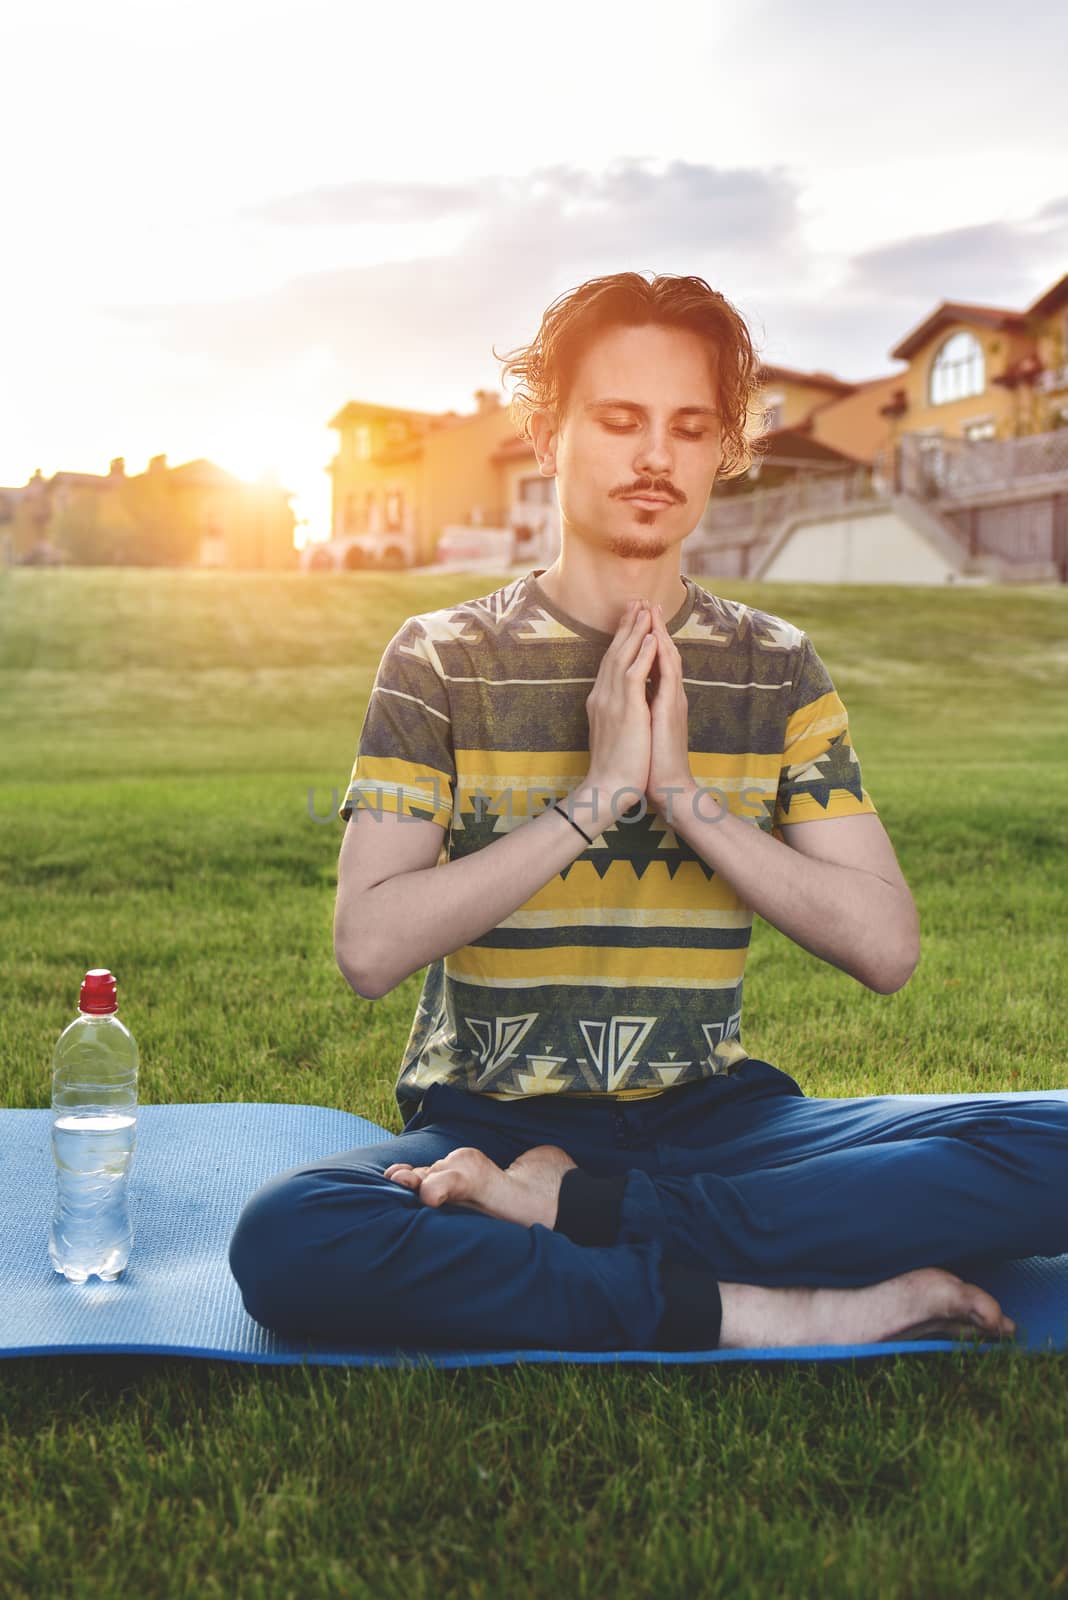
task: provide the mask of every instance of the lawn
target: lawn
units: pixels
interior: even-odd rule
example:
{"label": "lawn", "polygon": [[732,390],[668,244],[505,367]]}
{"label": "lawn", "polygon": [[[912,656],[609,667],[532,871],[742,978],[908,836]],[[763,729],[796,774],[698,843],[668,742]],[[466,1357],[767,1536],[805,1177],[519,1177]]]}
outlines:
{"label": "lawn", "polygon": [[[0,1591],[7,1600],[68,1594],[198,1596],[596,1596],[1048,1594],[1068,1585],[1065,1357],[1022,1355],[1010,1348],[827,1364],[621,1367],[538,1365],[460,1370],[273,1368],[167,1358],[40,1358],[0,1361]],[[142,1102],[282,1100],[339,1107],[401,1131],[393,1087],[423,974],[374,1003],[354,995],[334,965],[331,937],[343,794],[376,666],[387,640],[407,616],[492,590],[508,579],[477,574],[236,574],[11,569],[0,573],[0,1095],[5,1106],[47,1107],[52,1045],[75,1011],[83,971],[105,965],[118,974],[120,1012],[140,1044]],[[846,703],[863,774],[919,905],[922,961],[905,990],[880,997],[755,921],[741,1034],[749,1051],[782,1067],[811,1095],[1049,1089],[1067,1086],[1068,588],[926,590],[700,581],[806,627]]]}

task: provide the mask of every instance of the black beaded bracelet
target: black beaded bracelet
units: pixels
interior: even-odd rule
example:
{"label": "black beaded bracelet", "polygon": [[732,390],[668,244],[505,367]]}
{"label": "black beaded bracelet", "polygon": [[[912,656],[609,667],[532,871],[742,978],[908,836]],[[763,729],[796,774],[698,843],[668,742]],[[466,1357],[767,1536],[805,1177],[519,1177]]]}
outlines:
{"label": "black beaded bracelet", "polygon": [[568,814],[557,802],[553,802],[551,809],[555,809],[568,820],[587,841],[591,846],[594,841]]}

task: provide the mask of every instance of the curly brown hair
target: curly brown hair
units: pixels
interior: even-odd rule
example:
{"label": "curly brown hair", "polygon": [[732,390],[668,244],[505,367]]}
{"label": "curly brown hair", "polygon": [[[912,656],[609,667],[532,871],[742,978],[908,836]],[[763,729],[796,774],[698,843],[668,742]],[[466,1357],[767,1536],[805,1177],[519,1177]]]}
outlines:
{"label": "curly brown hair", "polygon": [[589,280],[559,296],[545,312],[537,335],[531,344],[500,356],[493,348],[495,358],[505,363],[502,375],[519,379],[508,409],[520,436],[530,439],[532,414],[543,409],[564,417],[580,358],[597,335],[610,327],[655,324],[692,329],[706,338],[717,354],[723,460],[717,479],[737,477],[748,471],[760,449],[748,427],[753,401],[762,383],[761,366],[745,321],[733,305],[699,276],[654,275],[650,281],[637,272],[628,271]]}

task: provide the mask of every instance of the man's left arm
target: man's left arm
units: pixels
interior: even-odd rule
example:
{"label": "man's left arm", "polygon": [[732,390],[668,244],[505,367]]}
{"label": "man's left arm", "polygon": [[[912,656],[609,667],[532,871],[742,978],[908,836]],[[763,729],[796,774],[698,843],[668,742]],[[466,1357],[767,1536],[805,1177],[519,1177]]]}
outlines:
{"label": "man's left arm", "polygon": [[720,802],[694,785],[692,791],[673,796],[670,827],[732,887],[742,902],[812,954],[841,969],[877,993],[890,994],[904,986],[917,964],[921,947],[917,909],[880,818],[873,813],[780,824],[782,843],[745,818],[731,814]]}
{"label": "man's left arm", "polygon": [[861,780],[860,765],[851,741],[847,711],[808,635],[802,632],[791,663],[792,708],[786,723],[779,781],[772,820],[779,838],[739,815],[696,783],[689,762],[688,710],[678,649],[657,615],[659,678],[652,706],[652,741],[649,794],[671,828],[733,888],[740,901],[811,953],[841,969],[875,992],[889,994],[903,987],[918,963],[920,948],[918,914],[891,843]]}

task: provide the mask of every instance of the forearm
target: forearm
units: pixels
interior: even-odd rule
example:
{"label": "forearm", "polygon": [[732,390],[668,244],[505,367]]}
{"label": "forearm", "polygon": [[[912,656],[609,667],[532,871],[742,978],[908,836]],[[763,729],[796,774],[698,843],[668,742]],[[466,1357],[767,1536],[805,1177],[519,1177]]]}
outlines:
{"label": "forearm", "polygon": [[730,885],[742,902],[802,947],[877,992],[890,993],[904,985],[912,970],[895,953],[910,948],[918,938],[916,911],[911,897],[871,873],[804,856],[742,817],[730,813],[710,794],[695,789],[671,796],[669,826]]}
{"label": "forearm", "polygon": [[[588,848],[585,838],[560,813],[549,807],[471,854],[427,869],[395,875],[365,892],[348,919],[353,928],[353,948],[371,946],[370,971],[364,970],[360,992],[377,999],[426,964],[469,944],[496,927]],[[562,802],[586,833],[594,837],[599,830],[590,817],[599,818],[602,829],[609,819],[607,797],[584,781]]]}

